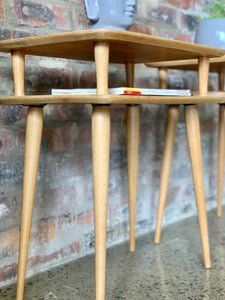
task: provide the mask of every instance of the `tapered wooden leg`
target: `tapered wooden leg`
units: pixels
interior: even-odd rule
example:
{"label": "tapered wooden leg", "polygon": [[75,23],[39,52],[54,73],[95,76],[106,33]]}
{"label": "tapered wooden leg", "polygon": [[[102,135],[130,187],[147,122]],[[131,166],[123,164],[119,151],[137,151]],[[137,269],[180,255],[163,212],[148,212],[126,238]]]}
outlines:
{"label": "tapered wooden leg", "polygon": [[[189,148],[190,155],[192,168],[193,179],[194,183],[196,200],[198,212],[199,224],[202,243],[204,261],[206,269],[211,267],[209,245],[208,233],[207,222],[207,216],[206,211],[204,190],[203,171],[202,167],[201,144],[200,136],[199,119],[198,111],[196,105],[185,106],[185,112],[187,132]],[[207,96],[208,92],[208,82],[209,62],[209,58],[205,57],[199,57],[199,95],[203,96]]]}
{"label": "tapered wooden leg", "polygon": [[[224,104],[220,104],[222,105],[219,105],[219,118],[218,139],[218,178],[217,187],[218,191],[217,200],[217,216],[220,217],[222,213],[222,204],[223,188],[224,170],[224,166],[225,146],[225,118],[224,114],[225,114]],[[224,72],[219,72],[218,74],[219,86],[219,90],[224,90],[225,74]]]}
{"label": "tapered wooden leg", "polygon": [[210,256],[208,235],[207,220],[205,202],[204,188],[203,173],[202,165],[201,148],[200,134],[199,119],[198,111],[196,105],[186,105],[185,108],[185,112],[187,132],[188,142],[191,161],[193,178],[195,190],[195,194],[198,212],[199,224],[202,242],[203,254],[206,269],[211,267]]}
{"label": "tapered wooden leg", "polygon": [[218,201],[217,208],[217,216],[220,217],[222,213],[222,200],[223,186],[224,170],[224,166],[225,146],[225,110],[224,108],[225,106],[221,104],[220,106],[219,104],[219,122],[218,141],[218,194],[217,203]]}
{"label": "tapered wooden leg", "polygon": [[127,106],[126,120],[127,134],[127,154],[128,176],[128,182],[129,202],[129,206],[130,228],[130,251],[135,251],[135,234],[136,212],[136,205],[137,183],[138,161],[139,137],[139,108],[138,104],[133,106]]}
{"label": "tapered wooden leg", "polygon": [[28,113],[27,117],[26,134],[25,146],[24,167],[23,187],[22,204],[21,219],[20,240],[19,257],[18,272],[17,287],[17,291],[16,300],[23,300],[24,286],[25,275],[26,269],[26,264],[28,252],[30,232],[32,218],[33,204],[34,200],[36,183],[40,150],[42,132],[43,124],[43,108],[34,107],[30,107]]}
{"label": "tapered wooden leg", "polygon": [[94,195],[94,203],[95,225],[95,240],[96,280],[96,299],[101,300],[105,299],[105,282],[106,248],[106,232],[107,210],[108,179],[109,165],[110,137],[110,116],[109,107],[105,106],[94,106],[93,110],[92,123],[92,137],[93,159],[93,173]]}
{"label": "tapered wooden leg", "polygon": [[177,125],[179,114],[179,107],[177,106],[169,106],[167,119],[166,126],[165,139],[163,157],[161,175],[159,195],[158,206],[158,210],[156,228],[154,240],[155,244],[160,242],[161,230],[162,223],[164,210],[166,201],[166,198],[168,187],[169,178],[171,166],[173,153]]}
{"label": "tapered wooden leg", "polygon": [[[129,210],[130,244],[130,251],[135,252],[135,235],[136,213],[136,206],[137,184],[138,161],[139,139],[139,105],[127,105],[126,119],[127,139],[127,157],[128,179],[128,183],[129,205]],[[134,87],[134,64],[128,63],[126,65],[126,71],[127,87]]]}
{"label": "tapered wooden leg", "polygon": [[[163,216],[165,205],[168,186],[170,170],[172,161],[173,151],[175,139],[177,125],[179,114],[179,106],[169,106],[168,111],[167,117],[165,137],[163,157],[161,175],[159,195],[156,228],[154,240],[155,244],[160,242],[161,231]],[[160,87],[162,89],[167,89],[167,68],[159,68],[158,73],[159,71],[159,75]]]}
{"label": "tapered wooden leg", "polygon": [[[110,144],[110,113],[109,106],[99,105],[93,107],[92,122],[92,136],[93,178],[94,198],[95,242],[95,264],[96,286],[96,300],[105,300],[105,285],[106,263],[106,241],[107,219],[107,209],[108,187],[109,160]],[[97,94],[108,94],[108,68],[109,46],[106,42],[99,42],[95,44],[95,59],[96,65],[97,87]]]}
{"label": "tapered wooden leg", "polygon": [[[30,231],[31,225],[34,198],[39,158],[41,139],[43,124],[43,108],[34,107],[30,107],[27,115],[26,136],[25,146],[24,167],[23,187],[22,204],[21,219],[20,238],[19,257],[18,268],[17,289],[16,300],[23,300],[26,265],[28,252]],[[11,52],[13,69],[15,96],[24,96],[24,78],[25,56],[25,52],[18,50]]]}

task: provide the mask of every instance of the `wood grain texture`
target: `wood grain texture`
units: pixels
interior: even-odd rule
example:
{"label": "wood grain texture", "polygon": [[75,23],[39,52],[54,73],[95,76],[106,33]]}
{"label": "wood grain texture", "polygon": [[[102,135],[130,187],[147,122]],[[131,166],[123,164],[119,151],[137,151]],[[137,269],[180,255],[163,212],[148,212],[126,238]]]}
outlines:
{"label": "wood grain texture", "polygon": [[[110,141],[110,113],[109,106],[100,105],[96,105],[93,107],[92,120],[92,147],[93,169],[94,208],[95,232],[95,256],[96,300],[104,300],[105,298],[106,249],[107,214],[108,187],[109,165]],[[97,87],[97,94],[108,94],[108,63],[109,47],[108,43],[102,42],[95,43],[95,59],[96,65]]]}
{"label": "wood grain texture", "polygon": [[221,104],[225,103],[225,93],[212,92],[208,94],[208,96],[169,96],[157,96],[123,95],[60,95],[40,95],[14,96],[0,97],[0,105],[31,105],[54,104],[93,104],[172,104],[176,105],[183,104],[193,104],[216,103]]}
{"label": "wood grain texture", "polygon": [[199,74],[199,95],[202,96],[207,96],[208,94],[208,83],[209,65],[209,58],[204,57],[200,57],[199,60],[199,66],[198,70]]}
{"label": "wood grain texture", "polygon": [[[192,173],[195,191],[196,202],[197,206],[200,231],[201,238],[203,251],[204,263],[206,268],[210,268],[211,266],[208,234],[207,219],[206,209],[205,202],[204,185],[203,172],[202,160],[201,145],[200,130],[198,109],[196,105],[186,105],[185,108],[185,116],[190,157],[191,161]],[[199,96],[207,96],[208,92],[208,81],[209,63],[209,59],[205,57],[200,57],[198,71],[199,69]]]}
{"label": "wood grain texture", "polygon": [[179,106],[169,106],[168,110],[166,126],[165,137],[163,156],[160,184],[159,194],[158,207],[156,227],[154,241],[157,245],[160,242],[162,222],[166,200],[167,193],[170,173],[173,154],[174,144],[176,135],[176,131],[179,114]]}
{"label": "wood grain texture", "polygon": [[28,54],[40,56],[57,57],[83,60],[94,61],[94,46],[95,42],[106,42],[110,43],[110,48],[109,61],[116,63],[124,63],[128,62],[133,63],[144,63],[156,61],[176,60],[185,59],[191,59],[204,56],[211,57],[215,57],[225,55],[225,50],[204,46],[192,43],[178,41],[157,37],[151,35],[117,30],[101,29],[96,30],[87,30],[71,32],[51,34],[47,35],[21,38],[18,39],[6,40],[0,42],[0,52],[10,52],[13,50],[21,50]]}
{"label": "wood grain texture", "polygon": [[135,252],[135,235],[136,213],[136,208],[137,186],[138,160],[139,144],[139,125],[140,121],[139,112],[139,105],[128,105],[126,115],[127,140],[127,154],[128,176],[128,184],[129,204],[129,208],[130,230],[130,251]]}
{"label": "wood grain texture", "polygon": [[164,67],[158,69],[159,75],[160,89],[167,89],[167,79],[168,75],[167,68],[162,68]]}
{"label": "wood grain texture", "polygon": [[211,266],[208,234],[207,219],[205,203],[204,184],[203,178],[201,148],[200,130],[199,121],[199,117],[197,107],[196,105],[186,105],[185,108],[185,114],[187,133],[188,140],[189,150],[191,161],[193,179],[195,190],[195,194],[198,213],[198,217],[201,237],[202,243],[204,262],[206,268],[210,268]]}
{"label": "wood grain texture", "polygon": [[14,92],[15,96],[23,96],[25,95],[24,90],[24,78],[25,60],[25,55],[23,51],[12,51],[11,55],[12,61],[13,72],[14,82]]}
{"label": "wood grain texture", "polygon": [[[164,148],[162,164],[160,184],[159,193],[158,205],[157,214],[156,228],[155,232],[154,241],[157,245],[160,241],[162,223],[168,187],[169,177],[172,159],[173,150],[175,138],[176,129],[178,118],[178,114],[176,117],[176,106],[169,106],[167,116],[165,136]],[[168,75],[167,68],[163,67],[158,68],[160,88],[165,90],[167,87],[167,79]],[[179,111],[177,108],[177,112],[179,115]]]}
{"label": "wood grain texture", "polygon": [[[131,252],[135,252],[135,236],[136,214],[136,208],[137,186],[138,160],[139,144],[139,122],[140,124],[139,115],[139,105],[128,105],[126,112],[126,120],[127,142],[127,158],[128,180],[128,184],[129,206],[129,229],[130,243],[129,248]],[[128,63],[126,65],[126,71],[127,87],[134,87],[134,64]]]}
{"label": "wood grain texture", "polygon": [[28,251],[31,224],[36,184],[38,166],[40,151],[43,122],[43,109],[39,108],[31,107],[28,112],[26,129],[25,148],[24,165],[23,188],[21,217],[20,241],[18,270],[17,289],[16,300],[23,300],[24,284]]}
{"label": "wood grain texture", "polygon": [[126,74],[126,79],[127,87],[134,87],[134,71],[135,65],[132,63],[127,63],[125,64]]}
{"label": "wood grain texture", "polygon": [[105,300],[105,280],[106,258],[106,239],[107,209],[108,187],[109,160],[110,142],[110,112],[108,106],[94,106],[93,110],[92,119],[92,140],[93,174],[94,199],[95,241],[95,259],[96,293],[96,300]]}
{"label": "wood grain texture", "polygon": [[[193,71],[198,71],[198,59],[193,59],[189,60],[180,60],[170,61],[166,61],[147,63],[146,66],[151,67],[158,68],[162,68],[175,69]],[[216,72],[216,73],[225,71],[225,56],[221,56],[223,57],[210,58],[209,62],[210,64],[210,72]]]}
{"label": "wood grain texture", "polygon": [[225,115],[224,117],[225,111],[225,105],[220,105],[219,108],[219,121],[218,140],[218,171],[217,190],[217,194],[218,192],[217,199],[217,216],[221,218],[222,210],[222,202],[223,188],[224,170],[224,166],[225,146]]}
{"label": "wood grain texture", "polygon": [[219,91],[224,91],[225,77],[225,69],[223,73],[223,71],[219,71],[218,74],[218,79]]}
{"label": "wood grain texture", "polygon": [[[223,191],[224,171],[225,150],[225,105],[221,104],[220,106],[219,104],[219,118],[218,139],[218,170],[217,191],[217,216],[221,218],[222,212],[222,203]],[[225,73],[221,71],[218,74],[219,90],[224,90],[225,77]]]}
{"label": "wood grain texture", "polygon": [[96,68],[97,86],[97,90],[96,94],[99,95],[104,95],[109,93],[108,90],[108,72],[109,52],[109,44],[105,42],[99,42],[95,44],[95,56]]}

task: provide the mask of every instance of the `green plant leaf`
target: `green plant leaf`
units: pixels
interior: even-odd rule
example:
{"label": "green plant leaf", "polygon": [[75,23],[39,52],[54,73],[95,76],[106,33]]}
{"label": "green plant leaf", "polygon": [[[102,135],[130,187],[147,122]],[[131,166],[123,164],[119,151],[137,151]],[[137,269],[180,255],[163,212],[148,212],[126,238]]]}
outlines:
{"label": "green plant leaf", "polygon": [[225,1],[223,0],[220,0],[212,2],[203,9],[203,11],[207,13],[209,15],[206,17],[200,18],[198,21],[210,19],[225,18]]}

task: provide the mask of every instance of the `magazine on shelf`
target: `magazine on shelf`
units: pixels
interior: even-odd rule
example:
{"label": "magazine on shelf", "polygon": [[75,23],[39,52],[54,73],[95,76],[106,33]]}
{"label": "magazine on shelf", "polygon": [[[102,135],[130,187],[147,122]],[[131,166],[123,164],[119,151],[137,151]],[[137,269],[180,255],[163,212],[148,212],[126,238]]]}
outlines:
{"label": "magazine on shelf", "polygon": [[[170,89],[159,89],[139,88],[117,87],[119,88],[109,88],[109,94],[116,95],[151,95],[170,96],[191,96],[191,92],[190,90]],[[92,95],[96,94],[96,89],[92,88],[88,88],[86,89],[52,89],[52,95]]]}

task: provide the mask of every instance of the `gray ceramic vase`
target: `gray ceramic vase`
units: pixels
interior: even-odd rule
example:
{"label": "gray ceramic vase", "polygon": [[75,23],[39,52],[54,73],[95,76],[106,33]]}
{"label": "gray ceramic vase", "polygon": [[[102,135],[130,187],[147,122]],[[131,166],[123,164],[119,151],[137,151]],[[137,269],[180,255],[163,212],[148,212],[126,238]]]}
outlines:
{"label": "gray ceramic vase", "polygon": [[222,19],[214,19],[204,20],[199,23],[197,29],[195,39],[195,43],[225,49],[225,18],[220,18]]}
{"label": "gray ceramic vase", "polygon": [[84,0],[85,9],[90,29],[107,29],[126,30],[135,23],[136,18],[137,4],[137,0]]}

